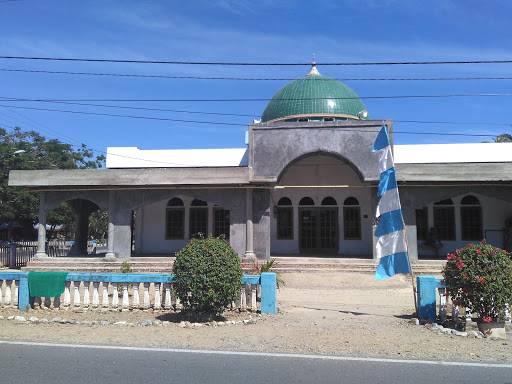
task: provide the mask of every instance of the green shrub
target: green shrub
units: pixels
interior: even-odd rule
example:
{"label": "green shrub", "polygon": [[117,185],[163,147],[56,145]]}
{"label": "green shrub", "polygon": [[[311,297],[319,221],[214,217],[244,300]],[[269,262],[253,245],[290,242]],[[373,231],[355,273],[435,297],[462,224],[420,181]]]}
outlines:
{"label": "green shrub", "polygon": [[507,303],[512,302],[512,261],[510,255],[505,251],[488,244],[484,240],[479,244],[471,244],[461,249],[457,249],[455,253],[447,254],[447,263],[443,271],[443,275],[447,290],[455,305],[460,305],[478,313],[482,321],[487,322],[503,318]]}
{"label": "green shrub", "polygon": [[243,273],[239,257],[235,251],[221,237],[217,238],[211,237],[194,239],[177,253],[173,269],[175,276],[174,290],[181,301],[185,310],[218,314],[222,313],[240,293]]}
{"label": "green shrub", "polygon": [[[129,262],[125,261],[123,261],[120,270],[121,273],[132,273],[133,271]],[[121,295],[122,295],[123,289],[123,285],[124,284],[120,283],[118,285],[118,294]],[[128,289],[132,289],[132,285],[131,283],[128,285]]]}
{"label": "green shrub", "polygon": [[285,286],[285,282],[280,273],[280,272],[275,271],[274,269],[277,265],[278,264],[275,259],[271,258],[261,264],[261,265],[257,262],[254,263],[253,268],[253,273],[259,275],[261,275],[261,273],[268,272],[272,272],[276,274],[276,283],[277,289],[281,289],[280,288]]}

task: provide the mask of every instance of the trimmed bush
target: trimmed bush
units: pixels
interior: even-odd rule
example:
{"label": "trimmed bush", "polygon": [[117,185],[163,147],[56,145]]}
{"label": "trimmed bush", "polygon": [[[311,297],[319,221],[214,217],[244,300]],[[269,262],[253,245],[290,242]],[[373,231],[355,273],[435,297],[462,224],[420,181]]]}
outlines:
{"label": "trimmed bush", "polygon": [[235,299],[240,292],[243,273],[239,257],[230,245],[226,243],[222,237],[216,238],[211,236],[206,238],[193,239],[177,254],[173,269],[175,276],[174,290],[181,301],[185,310],[218,314],[222,313]]}

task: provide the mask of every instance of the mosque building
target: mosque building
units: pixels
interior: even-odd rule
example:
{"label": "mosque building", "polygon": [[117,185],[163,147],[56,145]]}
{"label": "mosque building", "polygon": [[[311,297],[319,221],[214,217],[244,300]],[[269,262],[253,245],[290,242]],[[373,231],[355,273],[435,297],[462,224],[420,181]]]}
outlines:
{"label": "mosque building", "polygon": [[[179,250],[197,234],[223,235],[242,258],[263,260],[275,255],[375,258],[374,231],[379,173],[376,154],[372,152],[373,144],[382,126],[386,125],[393,144],[393,119],[371,119],[362,101],[351,88],[336,80],[320,75],[314,62],[309,73],[279,89],[263,112],[261,120],[248,125],[245,147],[233,149],[179,150],[140,150],[134,147],[108,148],[106,169],[70,170],[11,171],[8,184],[40,192],[39,234],[37,258],[45,258],[45,213],[64,201],[69,202],[77,215],[75,244],[77,253],[86,253],[88,216],[96,210],[105,208],[109,213],[107,259],[152,255],[168,255]],[[495,246],[510,248],[510,227],[512,223],[512,143],[480,143],[472,144],[393,145],[397,176],[411,261],[434,257],[485,238]]]}

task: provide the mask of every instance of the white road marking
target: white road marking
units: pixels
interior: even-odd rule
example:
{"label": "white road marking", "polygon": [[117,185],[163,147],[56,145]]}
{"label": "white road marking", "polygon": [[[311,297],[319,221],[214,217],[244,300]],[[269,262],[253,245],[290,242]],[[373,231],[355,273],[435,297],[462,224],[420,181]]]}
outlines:
{"label": "white road marking", "polygon": [[181,349],[163,348],[134,347],[128,346],[89,345],[85,344],[71,344],[49,343],[30,342],[16,341],[0,340],[0,344],[36,346],[53,347],[60,347],[90,349],[121,350],[137,351],[164,352],[199,354],[226,355],[255,356],[282,358],[305,359],[366,362],[387,363],[418,364],[444,366],[457,366],[487,368],[503,368],[512,369],[512,364],[475,363],[467,362],[442,361],[420,360],[409,360],[376,358],[371,358],[336,356],[310,355],[277,353],[255,352],[208,350]]}

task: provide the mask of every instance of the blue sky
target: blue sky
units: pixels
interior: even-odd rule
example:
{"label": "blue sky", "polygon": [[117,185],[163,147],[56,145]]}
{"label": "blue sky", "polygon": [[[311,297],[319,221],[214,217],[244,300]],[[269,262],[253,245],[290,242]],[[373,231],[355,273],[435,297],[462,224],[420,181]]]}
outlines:
{"label": "blue sky", "polygon": [[[502,1],[339,0],[297,1],[286,0],[122,1],[86,1],[23,0],[0,2],[0,56],[67,57],[139,60],[237,62],[310,63],[314,52],[322,75],[339,79],[372,78],[508,77],[512,77],[512,64],[485,64],[410,66],[321,66],[329,62],[512,60],[509,17],[512,13],[512,2]],[[142,149],[217,148],[243,147],[246,127],[126,118],[15,108],[27,107],[238,124],[245,125],[260,117],[267,102],[94,102],[98,104],[246,115],[235,116],[149,111],[49,103],[0,101],[0,126],[37,130],[47,137],[75,144],[84,143],[100,153],[110,146],[135,146]],[[298,78],[309,72],[309,65],[273,67],[202,66],[36,61],[0,59],[0,97],[34,99],[268,99],[288,81],[193,80],[29,73],[5,71],[11,69],[179,76],[263,78]],[[512,133],[510,127],[490,124],[512,123],[511,96],[399,99],[363,99],[372,118],[390,118],[395,120],[395,131],[488,134]],[[434,81],[346,81],[359,96],[378,96],[510,93],[512,80]],[[396,133],[395,144],[477,142],[491,139],[466,136],[411,135]],[[419,124],[402,122],[407,120],[487,123],[483,125],[439,124]]]}

